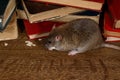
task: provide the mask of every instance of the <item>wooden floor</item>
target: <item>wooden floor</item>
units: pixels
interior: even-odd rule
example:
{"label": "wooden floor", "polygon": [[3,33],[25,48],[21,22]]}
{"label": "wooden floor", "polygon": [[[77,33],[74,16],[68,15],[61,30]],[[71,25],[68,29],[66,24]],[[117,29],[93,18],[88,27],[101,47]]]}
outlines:
{"label": "wooden floor", "polygon": [[[0,80],[120,80],[120,51],[112,49],[106,48],[102,48],[95,50],[90,51],[82,54],[80,54],[73,56],[69,56],[68,57],[67,52],[49,51],[45,48],[42,42],[43,41],[33,40],[31,41],[37,46],[31,46],[33,47],[26,46],[25,40],[26,41],[28,40],[25,34],[26,33],[20,33],[19,36],[20,37],[16,40],[4,41],[0,42]],[[119,45],[120,47],[120,43],[113,43]],[[5,47],[5,43],[8,43],[7,47],[6,45]]]}

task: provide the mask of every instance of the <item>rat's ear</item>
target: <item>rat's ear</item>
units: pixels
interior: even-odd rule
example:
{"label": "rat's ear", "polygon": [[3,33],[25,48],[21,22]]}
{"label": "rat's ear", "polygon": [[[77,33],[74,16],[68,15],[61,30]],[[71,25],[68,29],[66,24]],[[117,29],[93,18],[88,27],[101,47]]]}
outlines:
{"label": "rat's ear", "polygon": [[61,35],[57,35],[55,38],[55,41],[58,41],[62,40],[62,36]]}

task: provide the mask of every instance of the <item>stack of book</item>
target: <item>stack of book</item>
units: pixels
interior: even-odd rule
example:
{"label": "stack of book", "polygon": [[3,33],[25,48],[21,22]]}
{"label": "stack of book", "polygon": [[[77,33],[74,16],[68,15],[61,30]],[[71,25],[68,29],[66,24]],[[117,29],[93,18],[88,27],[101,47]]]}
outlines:
{"label": "stack of book", "polygon": [[120,3],[120,0],[107,0],[106,5],[107,3],[107,8],[104,15],[104,32],[106,39],[106,41],[120,41],[120,11],[119,7]]}
{"label": "stack of book", "polygon": [[23,21],[25,25],[26,32],[29,38],[30,39],[34,39],[44,37],[48,35],[51,30],[52,30],[53,26],[57,26],[68,22],[75,19],[84,18],[90,18],[94,20],[99,24],[100,15],[104,1],[105,0],[74,0],[76,1],[70,0],[20,0],[22,1],[21,3],[23,7],[23,9],[17,9],[18,18],[23,19]]}
{"label": "stack of book", "polygon": [[17,19],[15,11],[16,9],[16,0],[0,0],[0,41],[7,40],[16,39],[18,35],[17,24],[16,19]]}

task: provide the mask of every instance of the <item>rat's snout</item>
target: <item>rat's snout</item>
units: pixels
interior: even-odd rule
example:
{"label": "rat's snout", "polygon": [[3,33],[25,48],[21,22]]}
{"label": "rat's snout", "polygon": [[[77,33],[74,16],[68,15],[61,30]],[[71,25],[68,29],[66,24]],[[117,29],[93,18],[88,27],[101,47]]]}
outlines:
{"label": "rat's snout", "polygon": [[56,48],[53,46],[51,46],[47,44],[45,44],[45,47],[49,50],[54,50]]}
{"label": "rat's snout", "polygon": [[57,48],[53,47],[49,47],[48,49],[51,50],[55,50]]}

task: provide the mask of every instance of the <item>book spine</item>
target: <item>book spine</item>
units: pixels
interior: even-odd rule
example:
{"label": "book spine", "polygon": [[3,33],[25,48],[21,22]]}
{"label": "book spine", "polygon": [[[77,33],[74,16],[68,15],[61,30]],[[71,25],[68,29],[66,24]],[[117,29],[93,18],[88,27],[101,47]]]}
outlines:
{"label": "book spine", "polygon": [[107,12],[105,12],[105,17],[104,21],[105,19],[104,24],[104,36],[107,37],[120,37],[120,29],[115,29],[113,26],[114,22],[109,15],[109,13]]}

